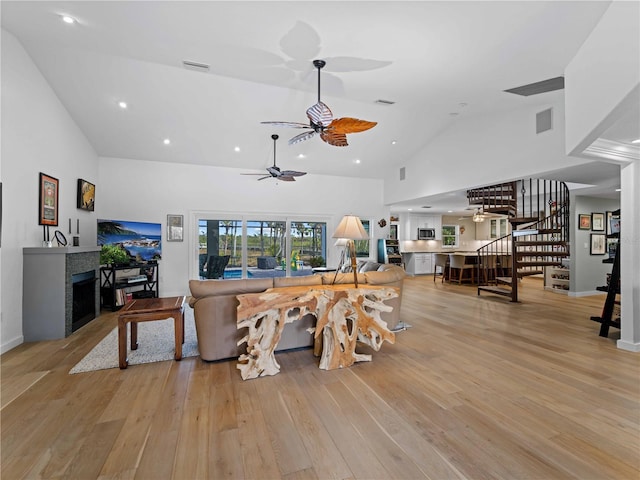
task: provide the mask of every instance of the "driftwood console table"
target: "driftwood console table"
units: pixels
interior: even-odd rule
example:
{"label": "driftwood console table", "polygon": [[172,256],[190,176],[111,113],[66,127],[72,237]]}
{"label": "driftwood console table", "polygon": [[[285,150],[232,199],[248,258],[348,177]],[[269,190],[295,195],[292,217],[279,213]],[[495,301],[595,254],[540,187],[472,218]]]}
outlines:
{"label": "driftwood console table", "polygon": [[399,295],[398,288],[379,286],[325,285],[315,287],[303,286],[273,288],[260,293],[238,295],[237,328],[248,328],[247,334],[237,344],[247,343],[247,353],[240,356],[237,366],[244,380],[278,373],[280,369],[274,354],[285,324],[298,320],[310,313],[317,318],[316,327],[307,330],[315,336],[316,346],[313,353],[320,356],[319,368],[327,370],[351,366],[355,362],[371,360],[371,355],[355,353],[357,340],[378,351],[384,341],[395,343],[395,336],[380,317],[380,312],[389,312],[393,308],[383,303]]}

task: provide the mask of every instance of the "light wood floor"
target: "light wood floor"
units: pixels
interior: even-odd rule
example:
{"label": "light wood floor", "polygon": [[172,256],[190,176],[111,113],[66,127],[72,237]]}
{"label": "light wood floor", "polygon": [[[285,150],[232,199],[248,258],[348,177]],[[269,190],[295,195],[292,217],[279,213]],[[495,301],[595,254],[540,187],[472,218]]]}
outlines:
{"label": "light wood floor", "polygon": [[242,382],[234,362],[206,363],[196,358],[72,375],[67,373],[116,323],[114,314],[105,314],[65,340],[25,344],[1,356],[1,479],[25,478],[258,479],[532,479],[631,480],[640,478],[640,355],[615,349],[616,330],[607,338],[598,337],[599,325],[588,318],[601,312],[604,296],[573,298],[543,291],[540,280],[524,280],[519,305],[491,295],[477,296],[474,287],[434,283],[431,276],[406,280],[401,318],[413,327],[397,334],[396,345],[384,344],[371,362],[336,371],[320,371],[310,350],[279,354],[281,374]]}

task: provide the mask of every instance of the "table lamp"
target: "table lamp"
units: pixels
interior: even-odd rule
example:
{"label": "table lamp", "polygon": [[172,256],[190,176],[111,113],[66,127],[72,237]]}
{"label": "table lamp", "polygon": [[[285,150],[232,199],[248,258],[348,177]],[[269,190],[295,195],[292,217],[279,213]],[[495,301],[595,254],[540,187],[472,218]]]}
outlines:
{"label": "table lamp", "polygon": [[340,222],[333,235],[332,238],[339,238],[346,239],[350,254],[355,287],[358,288],[357,273],[356,256],[354,240],[365,240],[369,238],[358,216],[352,215],[345,215]]}

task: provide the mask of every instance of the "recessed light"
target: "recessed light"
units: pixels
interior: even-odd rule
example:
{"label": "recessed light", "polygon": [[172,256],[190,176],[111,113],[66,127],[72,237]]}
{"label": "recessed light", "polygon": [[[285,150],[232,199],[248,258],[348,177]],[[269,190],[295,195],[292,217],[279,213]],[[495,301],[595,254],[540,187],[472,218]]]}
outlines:
{"label": "recessed light", "polygon": [[119,101],[121,102],[118,102],[118,106],[123,109],[126,109],[128,105],[127,104],[127,103],[123,101]]}
{"label": "recessed light", "polygon": [[409,211],[410,211],[414,210],[411,208],[406,209]]}
{"label": "recessed light", "polygon": [[621,192],[622,189],[620,188],[618,188],[614,190],[617,192]]}
{"label": "recessed light", "polygon": [[299,154],[298,154],[297,158],[299,159],[303,159],[307,157],[303,154],[301,153]]}
{"label": "recessed light", "polygon": [[453,211],[452,210],[448,210],[448,213],[452,213]]}
{"label": "recessed light", "polygon": [[392,140],[391,143],[392,145],[396,145],[397,143],[397,141],[396,140]]}
{"label": "recessed light", "polygon": [[238,146],[237,145],[234,149],[235,152],[240,152],[240,147]]}
{"label": "recessed light", "polygon": [[66,15],[62,15],[61,17],[63,22],[67,23],[68,24],[72,24],[76,23],[76,19],[70,16]]}
{"label": "recessed light", "polygon": [[165,145],[169,145],[171,142],[169,138],[165,138],[163,141],[163,142]]}
{"label": "recessed light", "polygon": [[361,160],[360,159],[356,159],[355,158],[354,163],[359,164],[361,163]]}

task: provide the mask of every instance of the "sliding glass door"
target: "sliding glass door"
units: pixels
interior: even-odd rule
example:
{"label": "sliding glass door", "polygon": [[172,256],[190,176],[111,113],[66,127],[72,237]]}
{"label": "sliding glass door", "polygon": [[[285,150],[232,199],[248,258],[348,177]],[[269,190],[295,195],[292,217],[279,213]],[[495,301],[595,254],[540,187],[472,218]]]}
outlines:
{"label": "sliding glass door", "polygon": [[198,232],[197,252],[198,256],[198,278],[203,279],[230,278],[257,278],[293,275],[311,275],[314,267],[326,265],[327,252],[326,245],[326,222],[306,221],[292,218],[254,219],[248,216],[239,216],[234,219],[208,218],[200,214],[197,220]]}

